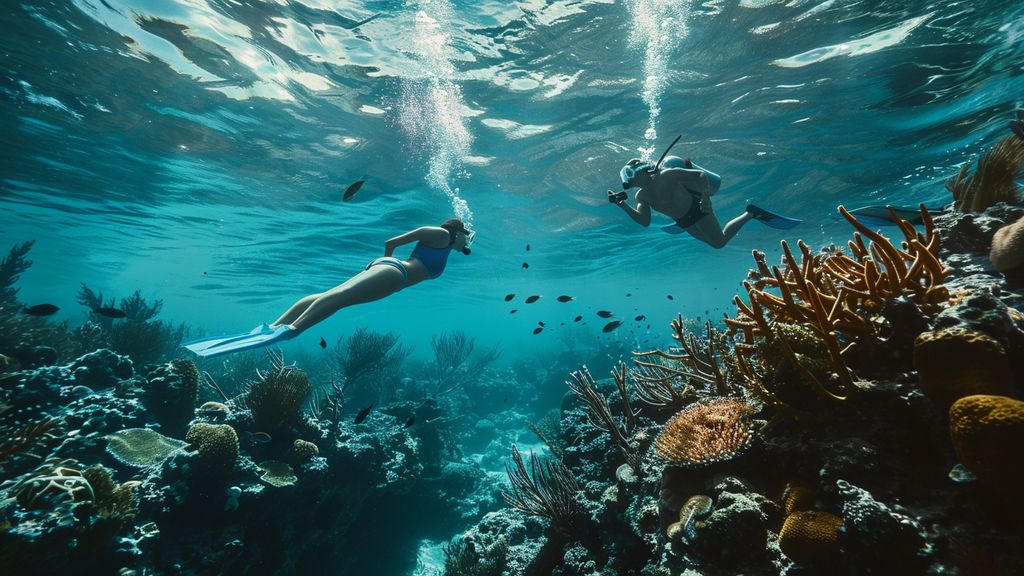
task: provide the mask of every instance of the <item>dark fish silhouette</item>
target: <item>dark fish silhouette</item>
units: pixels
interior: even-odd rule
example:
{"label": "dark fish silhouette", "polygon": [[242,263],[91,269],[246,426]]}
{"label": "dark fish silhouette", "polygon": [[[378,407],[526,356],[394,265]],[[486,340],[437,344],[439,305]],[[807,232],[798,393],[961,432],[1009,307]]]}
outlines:
{"label": "dark fish silhouette", "polygon": [[375,405],[371,404],[358,412],[353,421],[353,424],[359,424],[366,420],[370,412]]}
{"label": "dark fish silhouette", "polygon": [[538,325],[542,327],[546,325],[545,324],[543,321],[538,321]]}
{"label": "dark fish silhouette", "polygon": [[602,318],[610,318],[613,314],[612,312],[604,310],[602,310],[597,312],[597,315]]}
{"label": "dark fish silhouette", "polygon": [[642,314],[635,317],[635,321],[641,321],[645,320],[646,316]]}
{"label": "dark fish silhouette", "polygon": [[619,327],[623,323],[618,320],[613,320],[605,325],[602,330],[603,332],[607,333],[612,331]]}
{"label": "dark fish silhouette", "polygon": [[407,429],[411,427],[415,422],[415,415],[412,415],[407,419],[403,425],[403,429]]}
{"label": "dark fish silhouette", "polygon": [[116,308],[106,307],[99,308],[93,309],[93,312],[99,315],[115,319],[123,318],[127,315],[124,311]]}
{"label": "dark fish silhouette", "polygon": [[60,308],[55,305],[49,304],[39,304],[24,308],[24,312],[29,315],[36,316],[49,316],[57,312]]}
{"label": "dark fish silhouette", "polygon": [[515,314],[517,311],[517,309],[513,309],[508,312],[511,314]]}
{"label": "dark fish silhouette", "polygon": [[535,335],[540,333],[543,331],[543,327],[538,327],[533,330],[533,334]]}
{"label": "dark fish silhouette", "polygon": [[627,297],[631,297],[631,293],[627,293],[626,296]]}
{"label": "dark fish silhouette", "polygon": [[579,322],[583,317],[580,315],[579,315],[575,317],[573,321],[575,322]]}
{"label": "dark fish silhouette", "polygon": [[534,302],[535,302],[541,298],[541,296],[537,295],[533,295],[526,298],[525,303],[530,304]]}
{"label": "dark fish silhouette", "polygon": [[504,301],[506,302],[510,301],[514,298],[515,294],[511,293],[509,294],[508,294],[504,297]]}
{"label": "dark fish silhouette", "polygon": [[674,298],[670,293],[668,296],[667,294],[667,299],[672,300],[674,300]]}
{"label": "dark fish silhouette", "polygon": [[319,344],[323,350],[327,348],[327,343],[323,336],[322,338],[321,336]]}
{"label": "dark fish silhouette", "polygon": [[565,295],[561,295],[556,299],[560,302],[568,302],[573,300],[574,298],[571,296]]}
{"label": "dark fish silhouette", "polygon": [[526,248],[525,246],[526,251],[530,251],[531,247],[530,248],[530,244],[526,244]]}
{"label": "dark fish silhouette", "polygon": [[247,434],[248,439],[254,444],[264,445],[269,443],[273,440],[271,436],[265,432],[255,432]]}
{"label": "dark fish silhouette", "polygon": [[523,262],[522,264],[522,268],[524,269],[528,269],[529,268],[529,264],[527,262]]}
{"label": "dark fish silhouette", "polygon": [[356,181],[349,186],[344,193],[342,197],[342,201],[346,202],[350,200],[359,190],[366,181],[361,179]]}

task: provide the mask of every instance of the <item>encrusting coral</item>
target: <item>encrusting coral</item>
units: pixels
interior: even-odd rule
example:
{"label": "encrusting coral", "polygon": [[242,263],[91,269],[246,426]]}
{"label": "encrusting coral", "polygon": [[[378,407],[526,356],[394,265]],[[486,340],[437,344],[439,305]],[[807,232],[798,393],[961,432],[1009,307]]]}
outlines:
{"label": "encrusting coral", "polygon": [[138,467],[157,466],[173,453],[184,447],[186,443],[163,435],[151,429],[139,428],[122,430],[106,437],[108,442],[107,451],[113,458],[124,465]]}
{"label": "encrusting coral", "polygon": [[949,410],[950,433],[955,451],[961,463],[977,477],[979,481],[993,487],[1015,489],[1024,483],[1024,460],[1020,454],[1020,447],[1024,445],[1024,402],[1003,396],[983,395],[972,395],[957,400]]}
{"label": "encrusting coral", "polygon": [[704,402],[694,403],[673,416],[665,425],[654,444],[657,454],[671,464],[685,467],[700,466],[733,459],[746,451],[755,439],[754,426],[752,419],[755,409],[745,401],[735,398],[719,398]]}
{"label": "encrusting coral", "polygon": [[1013,379],[1011,364],[1003,347],[994,339],[982,333],[960,327],[954,327],[941,330],[925,332],[918,336],[914,346],[914,368],[918,371],[920,385],[925,394],[946,411],[958,398],[978,394],[1008,395],[1012,393],[1011,383]]}
{"label": "encrusting coral", "polygon": [[816,564],[834,557],[840,550],[839,540],[843,523],[842,519],[830,513],[814,510],[795,511],[787,516],[779,533],[779,546],[785,555],[799,564]]}

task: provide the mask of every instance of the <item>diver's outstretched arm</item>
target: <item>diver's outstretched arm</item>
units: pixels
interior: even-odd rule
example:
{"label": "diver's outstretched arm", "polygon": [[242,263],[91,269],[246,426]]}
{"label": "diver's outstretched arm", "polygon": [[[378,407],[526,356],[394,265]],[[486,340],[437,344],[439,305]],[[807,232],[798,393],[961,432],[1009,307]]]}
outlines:
{"label": "diver's outstretched arm", "polygon": [[637,192],[636,199],[636,208],[631,207],[625,200],[617,204],[635,221],[642,226],[646,227],[650,226],[651,218],[650,206],[641,199],[642,190]]}

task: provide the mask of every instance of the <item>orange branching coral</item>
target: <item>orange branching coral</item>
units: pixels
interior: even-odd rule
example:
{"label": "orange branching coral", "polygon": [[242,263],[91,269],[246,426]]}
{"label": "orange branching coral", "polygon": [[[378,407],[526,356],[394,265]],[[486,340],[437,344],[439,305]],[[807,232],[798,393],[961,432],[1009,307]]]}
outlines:
{"label": "orange branching coral", "polygon": [[755,434],[751,417],[756,411],[751,405],[737,398],[720,398],[704,403],[695,403],[676,414],[667,423],[655,442],[655,448],[658,455],[674,464],[684,466],[699,466],[732,459],[746,451],[754,440]]}
{"label": "orange branching coral", "polygon": [[947,181],[946,187],[953,194],[956,209],[963,212],[979,212],[999,202],[1015,203],[1020,200],[1020,192],[1015,180],[1021,172],[1021,165],[1024,161],[1024,140],[1013,136],[1008,136],[1001,139],[993,148],[979,159],[977,171],[971,176],[969,173],[970,162],[963,164],[958,175]]}
{"label": "orange branching coral", "polygon": [[839,538],[843,524],[842,519],[830,513],[812,510],[794,512],[787,516],[779,535],[779,545],[785,555],[799,564],[812,564],[826,560],[839,552]]}
{"label": "orange branching coral", "polygon": [[1024,459],[1020,457],[1019,449],[1024,443],[1024,402],[1003,396],[983,395],[972,395],[957,400],[949,410],[951,437],[955,451],[962,465],[975,474],[980,481],[991,486],[1017,489],[1024,480]]}
{"label": "orange branching coral", "polygon": [[839,335],[854,336],[873,333],[876,328],[867,313],[881,309],[886,299],[903,296],[912,300],[926,312],[937,312],[948,298],[948,290],[941,284],[949,271],[938,259],[940,239],[928,212],[922,204],[920,208],[925,228],[924,234],[916,231],[912,224],[891,212],[905,239],[898,247],[888,238],[862,224],[842,206],[837,209],[857,230],[849,243],[850,257],[838,251],[815,255],[804,242],[797,242],[801,257],[798,261],[787,242],[781,242],[786,268],[768,267],[761,253],[754,254],[758,269],[752,272],[753,281],[745,281],[743,285],[749,296],[749,305],[737,296],[734,300],[738,309],[737,317],[724,319],[730,334],[742,333],[744,341],[736,346],[737,355],[747,357],[740,361],[741,368],[749,367],[748,358],[756,352],[755,339],[779,339],[784,350],[791,351],[788,341],[773,328],[773,322],[803,324],[811,327],[824,339],[834,372],[839,376],[839,386],[813,379],[823,396],[841,400],[856,388],[844,363]]}

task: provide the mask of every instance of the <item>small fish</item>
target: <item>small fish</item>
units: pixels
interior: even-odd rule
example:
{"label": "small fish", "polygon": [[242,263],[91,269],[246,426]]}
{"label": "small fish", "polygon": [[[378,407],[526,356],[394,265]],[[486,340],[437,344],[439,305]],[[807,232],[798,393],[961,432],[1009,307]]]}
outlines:
{"label": "small fish", "polygon": [[353,424],[359,424],[363,422],[368,416],[374,405],[372,404],[359,411],[353,421]]}
{"label": "small fish", "polygon": [[118,309],[109,307],[103,307],[99,308],[93,309],[93,312],[99,315],[115,319],[124,318],[127,314],[122,310]]}
{"label": "small fish", "polygon": [[523,262],[522,264],[522,268],[524,269],[528,269],[529,268],[529,264],[527,262]]}
{"label": "small fish", "polygon": [[541,296],[537,295],[533,295],[526,298],[525,302],[526,304],[530,304],[535,302],[541,298]]}
{"label": "small fish", "polygon": [[667,294],[667,299],[670,300],[674,300],[674,298],[670,293],[668,296]]}
{"label": "small fish", "polygon": [[647,324],[646,329],[649,330],[650,330],[651,326],[650,324]]}
{"label": "small fish", "polygon": [[627,297],[631,297],[631,293],[627,293],[626,296]]}
{"label": "small fish", "polygon": [[517,309],[513,309],[508,313],[513,314],[517,313]]}
{"label": "small fish", "polygon": [[531,249],[531,248],[530,244],[526,244],[526,246],[525,248],[528,253]]}
{"label": "small fish", "polygon": [[533,330],[533,334],[535,335],[540,333],[543,331],[543,327],[538,327]]}
{"label": "small fish", "polygon": [[619,327],[623,323],[618,320],[613,320],[604,326],[602,330],[603,332],[607,333],[612,331]]}
{"label": "small fish", "polygon": [[545,324],[543,321],[538,321],[538,325],[542,327],[546,325]]}
{"label": "small fish", "polygon": [[49,316],[54,314],[60,309],[56,305],[48,304],[39,304],[24,308],[24,312],[29,315],[42,317],[45,316]]}
{"label": "small fish", "polygon": [[345,202],[349,201],[359,190],[366,181],[361,179],[354,182],[347,188],[342,197],[342,201]]}
{"label": "small fish", "polygon": [[642,314],[635,317],[635,321],[642,321],[646,319],[645,315]]}
{"label": "small fish", "polygon": [[613,314],[612,312],[604,310],[597,311],[597,315],[602,318],[610,318]]}
{"label": "small fish", "polygon": [[207,275],[207,272],[205,271],[204,270],[203,275]]}
{"label": "small fish", "polygon": [[961,464],[956,464],[950,471],[948,475],[950,479],[957,483],[968,483],[976,481],[976,476],[969,470]]}
{"label": "small fish", "polygon": [[264,432],[255,432],[247,434],[248,439],[253,443],[263,445],[268,444],[272,441],[272,437],[268,433]]}
{"label": "small fish", "polygon": [[326,349],[327,347],[327,343],[325,339],[321,336],[319,344],[322,349]]}
{"label": "small fish", "polygon": [[508,398],[506,396],[503,400],[504,403],[507,403],[508,402]]}
{"label": "small fish", "polygon": [[504,298],[504,301],[507,302],[511,301],[515,296],[515,294],[513,293],[509,293],[511,294],[507,294]]}
{"label": "small fish", "polygon": [[572,301],[574,298],[571,296],[566,295],[562,295],[557,297],[558,301],[563,303]]}
{"label": "small fish", "polygon": [[415,415],[412,415],[407,419],[403,425],[403,429],[407,429],[414,425],[415,421]]}
{"label": "small fish", "polygon": [[575,317],[573,321],[575,322],[579,322],[584,317],[581,315],[579,315]]}

